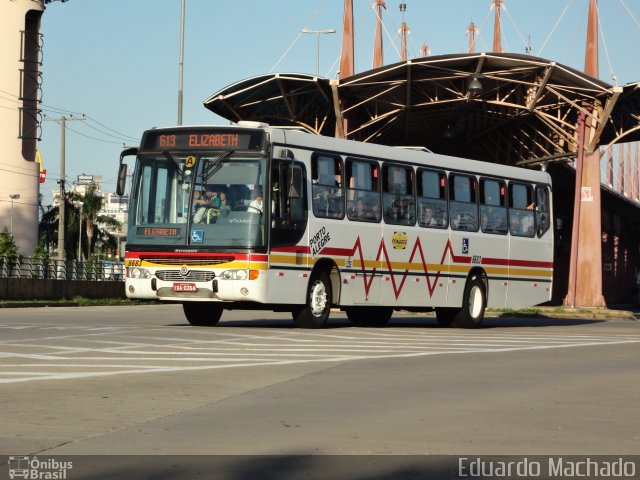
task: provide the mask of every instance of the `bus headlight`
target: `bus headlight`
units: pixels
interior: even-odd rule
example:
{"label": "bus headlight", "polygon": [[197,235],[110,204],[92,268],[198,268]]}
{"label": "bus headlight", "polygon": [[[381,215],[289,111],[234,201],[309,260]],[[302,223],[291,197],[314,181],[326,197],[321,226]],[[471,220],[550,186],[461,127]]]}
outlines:
{"label": "bus headlight", "polygon": [[127,267],[127,276],[130,278],[134,278],[139,279],[137,278],[147,279],[151,277],[151,273],[147,269],[136,267]]}
{"label": "bus headlight", "polygon": [[240,269],[238,270],[228,270],[224,271],[220,274],[219,278],[223,280],[254,280],[258,278],[259,270],[252,270]]}

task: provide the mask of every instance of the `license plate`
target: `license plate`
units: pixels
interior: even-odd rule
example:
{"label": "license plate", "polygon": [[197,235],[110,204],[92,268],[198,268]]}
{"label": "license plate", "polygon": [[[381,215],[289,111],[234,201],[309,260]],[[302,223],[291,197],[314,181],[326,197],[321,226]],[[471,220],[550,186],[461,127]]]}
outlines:
{"label": "license plate", "polygon": [[176,292],[196,292],[197,288],[195,283],[174,283],[173,286],[173,291]]}

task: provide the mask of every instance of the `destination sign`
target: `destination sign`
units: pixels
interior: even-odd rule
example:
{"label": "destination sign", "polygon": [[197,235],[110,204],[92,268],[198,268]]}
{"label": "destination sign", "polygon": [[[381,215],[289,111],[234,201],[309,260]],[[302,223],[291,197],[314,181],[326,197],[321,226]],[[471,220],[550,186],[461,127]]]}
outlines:
{"label": "destination sign", "polygon": [[142,149],[153,151],[176,150],[257,150],[262,149],[263,131],[250,131],[237,129],[204,129],[200,128],[195,130],[182,129],[174,131],[163,130],[157,131],[146,131],[142,144]]}
{"label": "destination sign", "polygon": [[177,228],[157,227],[137,227],[137,235],[146,236],[155,236],[176,237],[181,235],[181,229]]}

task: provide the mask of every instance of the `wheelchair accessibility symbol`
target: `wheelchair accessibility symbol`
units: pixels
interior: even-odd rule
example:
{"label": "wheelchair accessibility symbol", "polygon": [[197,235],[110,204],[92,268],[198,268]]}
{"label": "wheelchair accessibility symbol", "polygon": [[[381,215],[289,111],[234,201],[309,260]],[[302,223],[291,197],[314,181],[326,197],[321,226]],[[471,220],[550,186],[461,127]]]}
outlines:
{"label": "wheelchair accessibility symbol", "polygon": [[462,253],[464,254],[468,254],[469,252],[469,239],[467,238],[463,238],[462,241]]}
{"label": "wheelchair accessibility symbol", "polygon": [[192,230],[191,235],[191,242],[194,243],[203,243],[204,234],[204,230]]}

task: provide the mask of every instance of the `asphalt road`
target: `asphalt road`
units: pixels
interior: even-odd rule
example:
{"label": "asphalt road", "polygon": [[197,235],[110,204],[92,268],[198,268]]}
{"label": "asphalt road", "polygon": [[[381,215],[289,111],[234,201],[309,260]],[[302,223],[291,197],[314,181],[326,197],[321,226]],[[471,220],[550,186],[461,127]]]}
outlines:
{"label": "asphalt road", "polygon": [[329,329],[317,331],[296,329],[289,315],[260,312],[226,312],[217,328],[189,327],[176,304],[130,307],[37,308],[0,310],[0,455],[275,455],[267,458],[297,458],[312,455],[414,455],[615,455],[640,453],[640,381],[640,322],[631,320],[529,319],[489,318],[479,331],[437,328],[434,319],[396,313],[388,328],[353,328],[342,314],[333,314]]}

